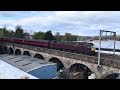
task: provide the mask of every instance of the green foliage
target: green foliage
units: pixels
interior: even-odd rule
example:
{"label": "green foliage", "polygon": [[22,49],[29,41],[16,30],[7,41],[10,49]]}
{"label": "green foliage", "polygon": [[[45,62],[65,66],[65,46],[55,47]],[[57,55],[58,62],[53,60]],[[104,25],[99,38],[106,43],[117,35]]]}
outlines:
{"label": "green foliage", "polygon": [[23,38],[24,31],[20,25],[18,25],[17,27],[16,25],[16,30],[14,36],[16,38]]}
{"label": "green foliage", "polygon": [[55,36],[55,40],[57,41],[61,41],[60,33],[58,31]]}
{"label": "green foliage", "polygon": [[44,39],[45,33],[41,32],[37,32],[33,34],[35,35],[32,36],[33,39],[42,40]]}
{"label": "green foliage", "polygon": [[16,27],[16,31],[15,32],[12,30],[8,30],[6,27],[0,28],[0,37],[5,37],[18,38],[27,38],[25,37],[29,38],[30,36],[30,34],[26,32],[25,34],[24,31],[20,25],[19,25],[17,26]]}
{"label": "green foliage", "polygon": [[42,40],[55,40],[54,36],[53,36],[51,31],[47,31],[46,33],[42,32],[35,32],[33,36],[32,37],[33,39]]}
{"label": "green foliage", "polygon": [[0,37],[13,37],[14,35],[14,31],[10,30],[7,30],[6,27],[4,27],[0,29]]}
{"label": "green foliage", "polygon": [[[70,33],[65,33],[65,35],[60,35],[59,31],[58,33],[57,31],[55,36],[54,37],[51,31],[50,30],[45,33],[43,32],[35,32],[32,36],[33,39],[42,40],[49,40],[64,41],[77,41],[77,39],[82,40],[89,40],[90,39],[95,40],[99,40],[99,36],[93,36],[95,37],[87,36],[81,36],[73,35]],[[17,25],[16,28],[15,32],[12,30],[8,30],[6,27],[0,28],[0,37],[6,37],[19,38],[23,38],[30,39],[30,33],[26,32],[25,34],[24,31],[20,25]],[[107,35],[105,35],[101,37],[101,40],[113,40],[113,36],[109,35],[105,36]],[[120,41],[120,35],[117,35],[116,40]]]}
{"label": "green foliage", "polygon": [[3,35],[3,30],[4,29],[0,28],[0,37],[4,36]]}
{"label": "green foliage", "polygon": [[3,27],[3,37],[10,37],[10,31],[5,28],[7,27]]}
{"label": "green foliage", "polygon": [[14,37],[15,32],[12,30],[10,32],[10,37]]}
{"label": "green foliage", "polygon": [[76,41],[77,40],[77,36],[75,35],[71,35],[71,33],[64,33],[66,34],[62,37],[62,41]]}
{"label": "green foliage", "polygon": [[26,32],[23,34],[23,38],[28,39],[32,39],[30,37],[30,33]]}
{"label": "green foliage", "polygon": [[53,36],[51,31],[48,31],[45,33],[44,40],[55,40],[55,37]]}

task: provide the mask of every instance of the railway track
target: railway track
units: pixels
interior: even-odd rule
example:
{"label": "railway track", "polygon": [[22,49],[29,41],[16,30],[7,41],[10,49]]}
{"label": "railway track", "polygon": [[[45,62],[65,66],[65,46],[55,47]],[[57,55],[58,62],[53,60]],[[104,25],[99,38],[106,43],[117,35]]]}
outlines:
{"label": "railway track", "polygon": [[[116,55],[117,54],[113,55],[113,54],[103,53],[101,52],[101,58],[106,58],[106,59],[120,60],[120,55]],[[95,57],[98,57],[98,52],[95,53]],[[77,52],[73,52],[77,54],[82,54]],[[70,51],[64,51],[64,52],[70,52]],[[89,55],[89,56],[94,56],[94,55]],[[86,55],[86,54],[83,54],[83,55]],[[59,50],[60,51],[60,50]],[[72,52],[71,52],[72,53]],[[88,54],[87,55],[88,55]]]}
{"label": "railway track", "polygon": [[[101,48],[101,50],[106,51],[113,51],[113,49],[107,48]],[[116,52],[120,52],[120,49],[115,49]],[[99,50],[99,48],[96,48],[96,50]]]}
{"label": "railway track", "polygon": [[[102,51],[100,55],[101,57],[101,58],[114,60],[120,60],[120,55],[116,55],[115,53],[115,55],[106,53],[102,53]],[[98,57],[98,52],[95,53],[95,58],[96,57]],[[79,54],[81,54],[81,53],[74,52],[74,53]],[[63,51],[65,52],[69,52],[71,51]],[[94,56],[94,55],[88,55],[90,56]],[[83,54],[83,55],[87,55],[85,54]],[[59,49],[59,51],[60,51],[60,50]],[[73,52],[71,52],[71,53],[72,53]]]}
{"label": "railway track", "polygon": [[[113,54],[103,53],[101,52],[101,55],[100,56],[101,56],[101,58],[104,58],[104,59],[111,59],[111,60],[120,60],[120,55],[116,55],[116,54],[114,55]],[[70,52],[75,54],[82,54],[82,53],[78,53],[78,52],[64,51],[64,52]],[[95,56],[95,57],[98,57],[98,52],[95,53],[95,55],[89,55],[89,56]],[[61,51],[61,50],[58,50],[58,51]],[[83,54],[83,55],[86,55],[86,54]],[[54,50],[54,49],[53,49]],[[87,55],[88,55],[88,54]]]}
{"label": "railway track", "polygon": [[[120,55],[116,55],[104,53],[101,52],[101,58],[109,59],[116,60],[120,60]],[[77,52],[66,51],[64,50],[65,51],[61,50],[51,49],[54,50],[59,51],[72,53],[76,54],[83,54]],[[95,57],[98,57],[98,53],[97,51]],[[84,54],[82,55],[87,55],[89,54]],[[89,55],[90,56],[95,56],[93,55]],[[43,48],[43,47],[42,46],[42,48]]]}
{"label": "railway track", "polygon": [[[115,55],[117,54],[113,55],[113,54],[101,53],[100,56],[102,58],[115,60],[120,60],[120,55]],[[96,53],[95,57],[98,57],[98,53]]]}

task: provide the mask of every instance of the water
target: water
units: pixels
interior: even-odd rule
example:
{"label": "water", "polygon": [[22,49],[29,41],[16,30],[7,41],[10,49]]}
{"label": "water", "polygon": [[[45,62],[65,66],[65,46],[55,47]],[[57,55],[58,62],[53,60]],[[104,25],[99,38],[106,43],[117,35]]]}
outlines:
{"label": "water", "polygon": [[[103,48],[114,49],[114,41],[108,40],[110,41],[101,41],[101,48]],[[97,41],[92,41],[92,43],[96,46],[94,47],[99,48],[99,40]],[[120,49],[120,41],[116,41],[115,48],[116,49]],[[101,51],[102,53],[106,53],[113,54],[113,51]],[[115,52],[115,54],[120,55],[120,52]]]}
{"label": "water", "polygon": [[[114,48],[114,41],[109,41],[111,40],[107,41],[101,41],[101,48],[105,48],[112,49]],[[97,41],[92,41],[92,42],[95,46],[97,49],[99,46],[99,40]],[[120,49],[120,41],[116,41],[115,48],[116,49]]]}

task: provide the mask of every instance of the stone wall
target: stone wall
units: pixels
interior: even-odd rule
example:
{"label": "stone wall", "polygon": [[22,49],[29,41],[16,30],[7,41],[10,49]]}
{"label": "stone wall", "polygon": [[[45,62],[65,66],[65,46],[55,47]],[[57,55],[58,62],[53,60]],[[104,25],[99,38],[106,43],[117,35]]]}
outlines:
{"label": "stone wall", "polygon": [[[63,57],[69,58],[82,61],[92,63],[97,64],[98,58],[93,56],[85,55],[74,53],[67,52],[56,50],[45,48],[30,46],[28,45],[14,44],[14,47],[18,47],[27,49],[35,51],[40,52],[46,53],[58,56]],[[101,63],[100,61],[101,65],[102,65],[114,68],[116,68],[120,69],[120,61],[116,60],[108,59],[102,59],[101,57]],[[3,43],[6,45],[13,45],[10,43]]]}
{"label": "stone wall", "polygon": [[96,76],[98,78],[104,77],[110,74],[114,73],[118,73],[120,68],[119,64],[120,62],[116,60],[106,59],[101,59],[101,63],[102,67],[101,66],[101,70],[102,71],[98,70],[97,65],[97,57],[85,55],[74,53],[67,52],[55,50],[44,48],[37,47],[25,45],[17,44],[5,43],[1,43],[1,47],[3,45],[10,47],[8,48],[12,47],[14,51],[14,53],[16,49],[20,49],[23,55],[24,50],[25,51],[29,51],[32,57],[34,57],[35,54],[38,53],[42,55],[45,59],[45,60],[49,60],[48,61],[52,58],[55,57],[59,59],[63,64],[65,67],[66,68],[70,68],[70,66],[76,63],[79,63],[87,66]]}

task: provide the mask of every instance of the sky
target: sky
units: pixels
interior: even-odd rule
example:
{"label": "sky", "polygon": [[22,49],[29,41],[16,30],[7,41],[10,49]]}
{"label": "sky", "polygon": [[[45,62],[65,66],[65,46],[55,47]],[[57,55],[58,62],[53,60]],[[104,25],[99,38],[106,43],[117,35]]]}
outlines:
{"label": "sky", "polygon": [[0,11],[0,28],[1,28],[5,26],[9,29],[15,30],[15,26],[20,24],[25,31],[26,32],[28,32],[32,34],[35,32],[41,31],[45,32],[49,30],[50,30],[54,33],[52,34],[56,34],[56,32],[60,32],[60,34],[70,33],[74,35],[87,36],[92,36],[99,35],[99,30],[105,30],[114,31],[118,34],[116,35],[120,35],[120,11]]}

